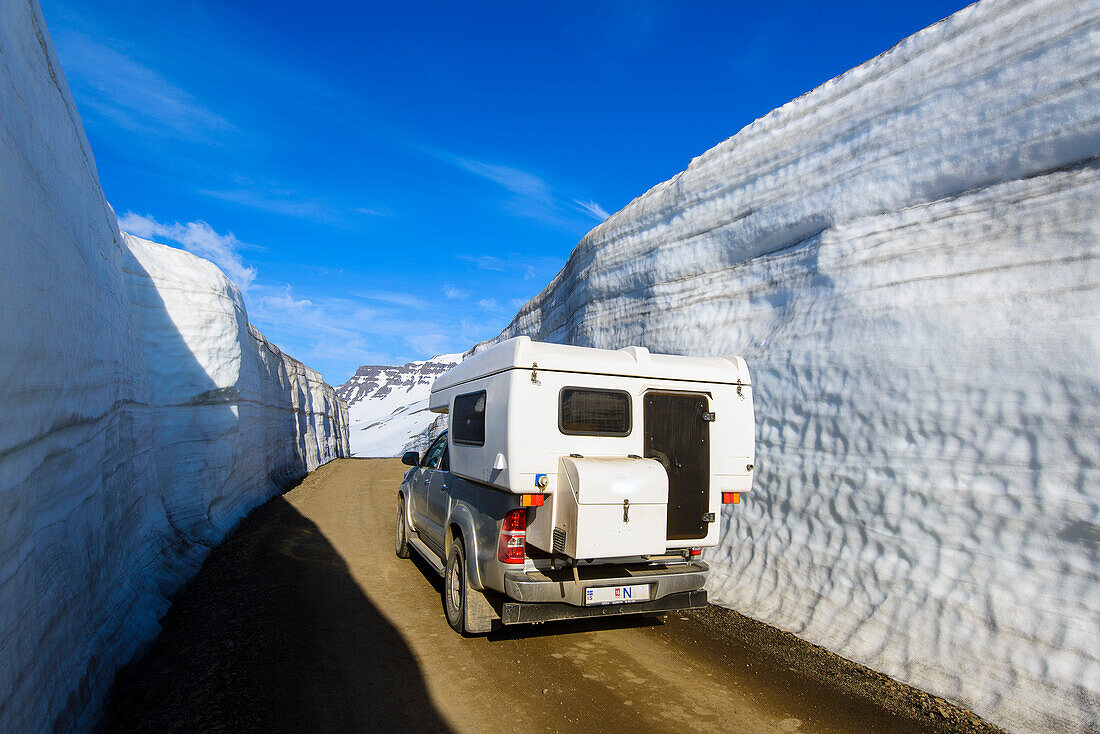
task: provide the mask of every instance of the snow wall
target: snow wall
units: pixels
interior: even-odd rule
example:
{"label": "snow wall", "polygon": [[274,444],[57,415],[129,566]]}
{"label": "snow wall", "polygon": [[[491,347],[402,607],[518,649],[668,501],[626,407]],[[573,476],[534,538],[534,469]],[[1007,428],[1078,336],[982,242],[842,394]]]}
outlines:
{"label": "snow wall", "polygon": [[1100,713],[1100,625],[1100,367],[1100,267],[1100,4],[1037,0],[978,3],[760,119],[696,159],[681,174],[647,192],[585,236],[551,285],[522,309],[500,338],[516,336],[605,348],[643,345],[656,352],[745,356],[754,378],[759,472],[747,502],[723,512],[723,542],[709,553],[711,599],[969,708],[992,722],[1017,731],[1095,731]]}
{"label": "snow wall", "polygon": [[85,731],[97,725],[115,671],[156,634],[169,597],[195,572],[208,550],[219,543],[246,512],[319,464],[347,453],[347,409],[316,373],[282,353],[249,325],[240,292],[215,266],[187,253],[122,235],[100,189],[93,158],[36,2],[0,2],[0,325],[0,497],[0,732]]}

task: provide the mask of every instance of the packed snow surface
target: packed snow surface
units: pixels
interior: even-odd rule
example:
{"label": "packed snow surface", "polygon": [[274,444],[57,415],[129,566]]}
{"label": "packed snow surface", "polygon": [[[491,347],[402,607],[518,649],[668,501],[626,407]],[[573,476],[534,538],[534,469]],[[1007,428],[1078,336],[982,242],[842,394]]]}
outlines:
{"label": "packed snow surface", "polygon": [[1100,223],[1100,5],[1094,2],[979,2],[770,114],[691,162],[688,169],[642,196],[585,236],[550,286],[523,308],[500,339],[516,335],[610,349],[639,344],[656,352],[745,356],[752,372],[758,431],[758,472],[752,494],[722,514],[723,542],[707,557],[712,565],[711,598],[908,683],[953,700],[1013,731],[1094,731],[1100,716],[1098,544],[1100,540],[1100,303],[1097,260]]}
{"label": "packed snow surface", "polygon": [[436,378],[461,361],[462,354],[443,354],[424,361],[418,361],[399,366],[365,365],[359,368],[354,376],[336,389],[337,394],[347,402],[350,420],[350,444],[353,455],[361,457],[389,457],[401,455],[407,445],[426,429],[436,416],[428,411],[427,401],[431,385]]}
{"label": "packed snow surface", "polygon": [[184,252],[123,235],[101,191],[90,150],[36,3],[0,2],[0,380],[0,732],[85,731],[96,726],[115,671],[155,634],[169,598],[248,510],[315,466],[347,452],[347,409],[317,373],[279,351],[249,325],[240,292],[214,265]]}

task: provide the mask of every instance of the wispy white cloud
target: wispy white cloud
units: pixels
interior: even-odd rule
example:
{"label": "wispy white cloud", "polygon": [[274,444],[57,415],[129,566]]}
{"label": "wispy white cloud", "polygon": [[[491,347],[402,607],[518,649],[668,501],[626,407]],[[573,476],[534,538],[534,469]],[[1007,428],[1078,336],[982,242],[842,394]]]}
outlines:
{"label": "wispy white cloud", "polygon": [[373,290],[371,291],[359,292],[354,295],[365,300],[396,306],[404,307],[412,309],[422,309],[427,308],[430,304],[424,299],[408,293],[392,291],[383,291]]}
{"label": "wispy white cloud", "polygon": [[496,183],[513,193],[523,197],[547,203],[552,202],[551,187],[547,182],[535,174],[515,168],[457,156],[446,157],[454,164],[476,175]]}
{"label": "wispy white cloud", "polygon": [[482,270],[501,272],[508,270],[508,264],[504,259],[494,256],[480,256],[460,255],[459,259],[465,262],[469,263]]}
{"label": "wispy white cloud", "polygon": [[610,215],[605,209],[596,202],[591,200],[587,201],[583,201],[574,199],[574,203],[579,210],[585,212],[591,216],[596,220],[601,222],[607,219]]}
{"label": "wispy white cloud", "polygon": [[85,87],[90,93],[82,97],[82,107],[127,130],[212,142],[235,129],[231,123],[202,104],[189,93],[144,64],[119,50],[80,33],[60,31],[58,45],[62,50],[66,74],[74,85]]}
{"label": "wispy white cloud", "polygon": [[525,302],[521,299],[512,299],[506,304],[502,304],[495,298],[486,298],[478,301],[478,305],[484,313],[493,318],[499,320],[503,319],[505,323],[511,320],[519,309]]}
{"label": "wispy white cloud", "polygon": [[465,350],[477,343],[493,336],[499,332],[500,328],[497,317],[490,320],[483,319],[465,318],[460,321],[460,334],[462,342],[466,345]]}
{"label": "wispy white cloud", "polygon": [[[151,217],[129,212],[119,219],[120,228],[134,235],[176,245],[214,262],[246,293],[250,317],[268,337],[288,350],[291,355],[310,364],[386,362],[412,349],[419,353],[429,335],[441,335],[447,331],[438,323],[421,315],[430,305],[428,301],[403,292],[376,290],[354,293],[347,297],[310,298],[298,296],[290,284],[256,282],[257,270],[243,263],[240,250],[249,248],[231,233],[220,234],[203,221],[164,224]],[[379,345],[387,345],[388,349],[379,349]]]}
{"label": "wispy white cloud", "polygon": [[381,208],[347,204],[331,199],[303,196],[291,191],[284,190],[262,191],[252,188],[241,188],[224,190],[199,190],[200,194],[261,211],[328,224],[344,224],[365,218],[385,216],[385,212]]}
{"label": "wispy white cloud", "polygon": [[246,246],[231,233],[219,234],[204,221],[164,224],[151,217],[128,212],[118,220],[120,229],[139,237],[154,240],[166,240],[215,263],[243,291],[248,291],[256,277],[256,269],[245,265],[239,251]]}
{"label": "wispy white cloud", "polygon": [[[249,296],[250,317],[256,322],[265,325],[286,342],[296,345],[307,354],[321,353],[328,357],[338,354],[350,355],[364,355],[373,351],[364,338],[363,319],[372,319],[376,315],[374,311],[348,299],[334,298],[316,300],[297,296],[289,284],[259,285]],[[295,354],[300,360],[305,357]]]}
{"label": "wispy white cloud", "polygon": [[411,312],[399,296],[389,300],[389,294],[374,292],[383,305],[372,305],[361,300],[362,293],[353,298],[337,297],[306,298],[298,296],[290,285],[282,284],[272,286],[257,284],[249,294],[249,312],[252,319],[275,343],[290,345],[289,353],[312,366],[320,366],[327,379],[336,384],[344,380],[359,364],[399,364],[409,359],[411,354],[422,358],[466,349],[470,343],[464,326],[457,331],[446,315],[418,310]]}
{"label": "wispy white cloud", "polygon": [[436,356],[440,354],[449,353],[448,350],[454,350],[455,346],[453,337],[443,334],[433,333],[410,335],[407,339],[408,343],[418,352],[425,356]]}
{"label": "wispy white cloud", "polygon": [[503,210],[511,215],[530,218],[574,230],[580,225],[587,226],[587,222],[577,221],[578,212],[601,221],[606,218],[607,212],[595,201],[580,199],[563,191],[561,186],[553,184],[537,174],[517,167],[493,163],[432,148],[419,148],[429,156],[501,186],[509,195],[502,203]]}
{"label": "wispy white cloud", "polygon": [[[286,283],[259,279],[256,268],[247,265],[242,255],[256,246],[245,244],[231,233],[219,233],[204,221],[164,223],[153,217],[128,212],[118,219],[120,228],[134,235],[177,246],[211,260],[245,291],[249,319],[273,342],[290,354],[317,369],[333,384],[343,381],[360,364],[398,364],[408,360],[464,350],[476,342],[493,336],[510,320],[522,303],[511,290],[442,287],[442,298],[394,288],[334,292],[326,285],[307,294]],[[558,258],[511,255],[460,256],[463,261],[492,274],[481,279],[514,281],[517,273],[525,278],[546,277],[562,264]],[[440,293],[438,285],[423,292]],[[334,280],[331,275],[323,279],[327,285]]]}
{"label": "wispy white cloud", "polygon": [[510,254],[505,256],[497,256],[485,255],[481,256],[465,255],[459,255],[457,259],[473,265],[480,270],[513,274],[521,274],[526,281],[541,275],[545,277],[551,276],[560,269],[563,264],[562,259],[550,257],[532,257],[515,254]]}

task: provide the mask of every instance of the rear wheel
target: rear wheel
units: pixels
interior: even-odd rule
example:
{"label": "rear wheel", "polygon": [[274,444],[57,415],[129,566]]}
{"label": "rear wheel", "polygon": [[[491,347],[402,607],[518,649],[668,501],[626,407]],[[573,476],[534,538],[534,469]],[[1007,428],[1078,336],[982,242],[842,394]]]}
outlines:
{"label": "rear wheel", "polygon": [[442,593],[444,606],[448,623],[457,632],[461,633],[465,632],[465,610],[467,602],[468,585],[466,575],[466,559],[464,549],[460,539],[456,538],[452,543],[448,556]]}
{"label": "rear wheel", "polygon": [[397,505],[397,511],[395,535],[395,550],[397,557],[404,559],[409,558],[409,550],[407,538],[407,528],[406,521],[405,504],[403,496],[399,495]]}

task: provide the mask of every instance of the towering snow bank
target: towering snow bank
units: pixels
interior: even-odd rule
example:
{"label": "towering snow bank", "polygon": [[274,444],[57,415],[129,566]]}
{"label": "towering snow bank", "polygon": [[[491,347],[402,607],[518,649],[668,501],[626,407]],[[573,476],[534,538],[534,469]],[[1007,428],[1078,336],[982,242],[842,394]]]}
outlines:
{"label": "towering snow bank", "polygon": [[170,595],[196,568],[204,553],[251,507],[275,492],[284,481],[346,452],[346,413],[331,389],[315,373],[282,354],[248,326],[239,291],[213,266],[189,254],[123,237],[100,189],[93,159],[36,3],[0,3],[0,348],[0,700],[0,732],[85,730],[96,720],[115,670],[152,636]]}
{"label": "towering snow bank", "polygon": [[162,499],[174,527],[200,544],[193,549],[202,556],[206,547],[218,543],[247,510],[271,496],[272,491],[334,457],[347,455],[347,408],[319,374],[281,352],[248,323],[241,292],[214,264],[183,251],[122,233],[127,248],[126,277],[149,383],[151,416],[161,486],[167,490]]}
{"label": "towering snow bank", "polygon": [[436,416],[429,412],[427,403],[431,385],[437,377],[461,361],[462,354],[445,354],[399,366],[364,365],[344,384],[336,388],[336,392],[347,403],[350,419],[350,444],[353,455],[363,457],[385,457],[401,455],[407,445],[426,429]]}
{"label": "towering snow bank", "polygon": [[1100,230],[1100,20],[1097,3],[1039,1],[978,3],[755,122],[625,208],[587,235],[546,290],[524,307],[504,334],[610,348],[639,344],[661,352],[744,355],[753,373],[758,425],[758,474],[753,494],[722,517],[724,542],[713,553],[712,598],[909,683],[952,699],[1009,730],[1090,730],[1100,711],[1098,543],[1100,539],[1100,305],[1097,245]]}

